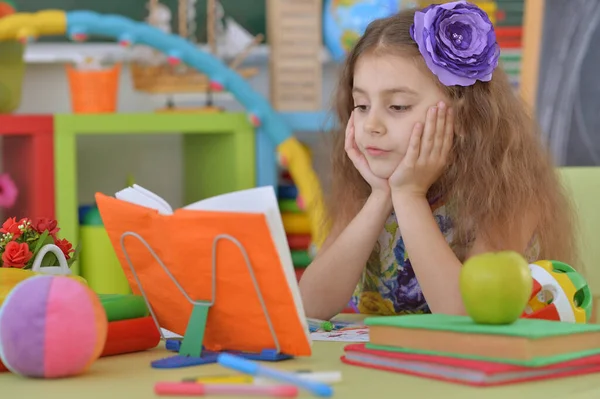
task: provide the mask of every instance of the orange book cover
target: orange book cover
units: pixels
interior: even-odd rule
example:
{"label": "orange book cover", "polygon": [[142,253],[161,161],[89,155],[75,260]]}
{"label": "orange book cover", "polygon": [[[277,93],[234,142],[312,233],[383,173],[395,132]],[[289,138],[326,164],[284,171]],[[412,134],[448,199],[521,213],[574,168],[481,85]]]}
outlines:
{"label": "orange book cover", "polygon": [[[97,192],[96,200],[105,227],[134,294],[142,295],[121,247],[121,238],[125,232],[135,233],[142,237],[171,273],[191,299],[197,301],[215,301],[209,310],[203,344],[208,351],[235,350],[255,352],[276,347],[243,253],[233,241],[218,239],[216,246],[216,293],[212,289],[213,244],[218,236],[228,235],[236,239],[246,252],[269,314],[282,353],[294,356],[308,356],[312,353],[308,327],[275,194],[271,186],[240,191],[210,198],[173,211],[164,200],[136,184],[116,194],[116,198]],[[162,328],[184,336],[192,308],[190,303],[139,239],[126,235],[124,246],[142,286]]]}

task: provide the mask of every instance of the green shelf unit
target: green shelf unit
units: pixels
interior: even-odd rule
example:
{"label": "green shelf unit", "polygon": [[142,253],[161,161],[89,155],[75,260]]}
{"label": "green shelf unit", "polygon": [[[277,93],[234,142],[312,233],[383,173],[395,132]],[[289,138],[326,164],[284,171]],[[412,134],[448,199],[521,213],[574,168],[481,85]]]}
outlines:
{"label": "green shelf unit", "polygon": [[[245,113],[162,114],[134,114],[116,113],[114,114],[55,114],[54,130],[55,184],[56,217],[60,222],[62,236],[72,238],[75,247],[79,241],[78,232],[78,212],[77,137],[85,135],[97,135],[112,136],[126,134],[183,134],[184,158],[182,164],[184,168],[184,201],[188,203],[227,192],[256,187],[255,170],[255,130],[249,122]],[[71,270],[79,275],[79,266],[76,261]]]}

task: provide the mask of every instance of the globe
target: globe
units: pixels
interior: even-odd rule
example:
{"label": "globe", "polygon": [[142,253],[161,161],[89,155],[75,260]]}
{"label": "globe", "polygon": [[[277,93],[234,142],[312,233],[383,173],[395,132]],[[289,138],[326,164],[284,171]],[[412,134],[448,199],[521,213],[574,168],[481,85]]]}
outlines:
{"label": "globe", "polygon": [[366,29],[369,23],[376,19],[387,17],[396,13],[400,10],[401,0],[325,0],[323,19],[323,33],[325,44],[333,59],[338,62],[343,60],[348,52],[362,35]]}

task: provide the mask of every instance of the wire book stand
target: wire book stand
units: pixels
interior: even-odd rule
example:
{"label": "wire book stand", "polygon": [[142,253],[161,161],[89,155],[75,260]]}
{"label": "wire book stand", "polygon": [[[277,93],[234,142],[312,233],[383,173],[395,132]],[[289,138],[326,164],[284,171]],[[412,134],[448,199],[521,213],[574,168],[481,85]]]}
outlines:
{"label": "wire book stand", "polygon": [[[212,271],[211,276],[212,293],[210,301],[192,299],[161,259],[142,236],[134,232],[129,231],[122,234],[120,238],[120,244],[126,260],[141,293],[162,339],[166,342],[167,348],[179,353],[176,355],[151,362],[152,368],[179,368],[211,363],[215,363],[219,352],[207,351],[203,346],[203,340],[209,311],[215,302],[217,285],[216,280],[218,244],[221,240],[227,240],[236,245],[242,254],[268,325],[269,330],[276,348],[267,348],[258,353],[253,353],[230,350],[224,352],[235,354],[252,360],[275,361],[290,359],[292,356],[281,353],[279,340],[276,334],[255,274],[247,252],[243,245],[233,236],[226,234],[217,235],[214,239],[212,245],[211,267]],[[138,275],[126,249],[125,242],[125,237],[132,237],[138,240],[148,251],[173,283],[193,308],[182,340],[171,340],[166,338],[162,332],[159,320],[145,291]]]}

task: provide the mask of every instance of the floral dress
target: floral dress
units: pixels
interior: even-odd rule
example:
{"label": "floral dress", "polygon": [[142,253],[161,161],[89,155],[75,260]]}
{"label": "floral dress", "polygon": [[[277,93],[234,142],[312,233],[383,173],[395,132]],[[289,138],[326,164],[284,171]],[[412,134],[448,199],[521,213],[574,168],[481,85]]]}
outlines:
{"label": "floral dress", "polygon": [[[387,315],[430,313],[430,310],[422,292],[406,250],[404,242],[400,232],[395,215],[393,211],[384,224],[384,228],[368,261],[364,272],[354,292],[349,305],[356,313]],[[430,202],[434,218],[447,242],[451,244],[453,232],[453,224],[449,214],[447,205],[439,201]],[[524,257],[530,262],[535,261],[539,252],[538,242],[533,238]]]}

